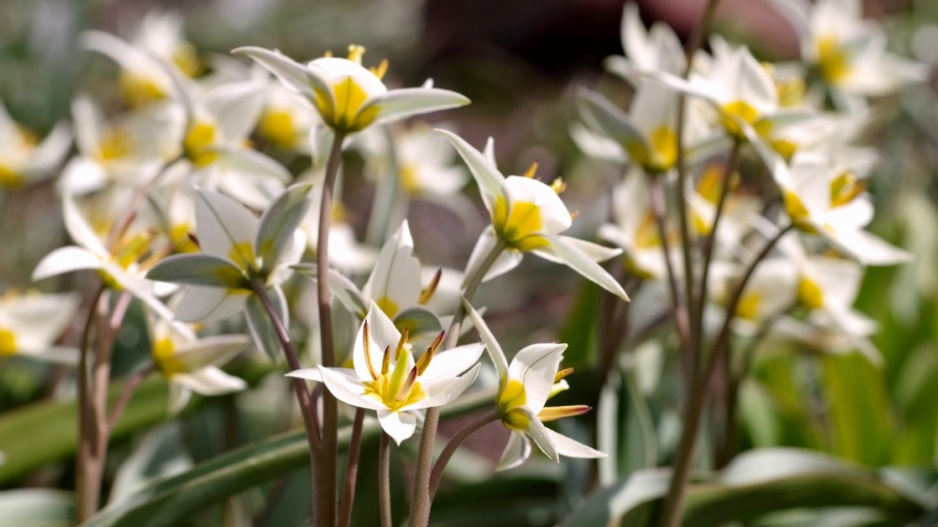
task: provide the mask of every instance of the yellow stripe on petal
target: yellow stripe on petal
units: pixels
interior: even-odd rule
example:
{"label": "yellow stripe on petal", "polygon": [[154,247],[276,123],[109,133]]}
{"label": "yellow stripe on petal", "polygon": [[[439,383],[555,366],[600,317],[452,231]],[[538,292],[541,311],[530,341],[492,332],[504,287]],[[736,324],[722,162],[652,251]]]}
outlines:
{"label": "yellow stripe on petal", "polygon": [[268,110],[262,116],[258,124],[258,131],[269,143],[278,148],[285,149],[291,149],[296,145],[298,134],[291,114],[284,110]]}
{"label": "yellow stripe on petal", "polygon": [[144,76],[134,74],[125,70],[121,72],[119,79],[119,85],[122,93],[130,106],[136,108],[166,98],[167,94],[156,82]]}
{"label": "yellow stripe on petal", "polygon": [[376,301],[376,305],[390,318],[393,318],[397,314],[399,310],[399,306],[392,300],[388,296],[384,296]]}
{"label": "yellow stripe on petal", "polygon": [[848,55],[844,49],[839,43],[835,37],[828,36],[817,39],[818,67],[822,76],[829,84],[836,85],[848,77],[852,70]]}
{"label": "yellow stripe on petal", "polygon": [[171,339],[167,338],[159,339],[153,346],[152,353],[154,361],[161,372],[164,376],[169,377],[180,373],[184,373],[186,369],[182,362],[175,357],[175,346]]}
{"label": "yellow stripe on petal", "polygon": [[333,124],[337,129],[348,132],[361,130],[373,121],[377,111],[376,107],[373,112],[369,111],[369,115],[360,114],[360,110],[366,101],[368,96],[365,90],[351,77],[346,77],[332,85],[335,105],[332,117]]}
{"label": "yellow stripe on petal", "polygon": [[755,320],[758,315],[760,306],[762,302],[761,295],[755,292],[748,292],[742,297],[737,306],[735,314],[738,317],[748,320]]}
{"label": "yellow stripe on petal", "polygon": [[803,305],[809,309],[817,309],[824,306],[824,297],[823,292],[819,285],[814,281],[807,277],[803,277],[799,280],[798,287],[798,299]]}
{"label": "yellow stripe on petal", "polygon": [[20,187],[23,183],[23,179],[19,173],[8,167],[0,163],[0,187],[11,189]]}
{"label": "yellow stripe on petal", "polygon": [[540,208],[532,202],[519,202],[509,205],[503,196],[498,196],[494,207],[493,220],[493,226],[500,237],[510,248],[526,251],[549,245],[548,241],[542,237],[537,235],[542,229],[542,222]]}
{"label": "yellow stripe on petal", "polygon": [[252,269],[255,262],[255,257],[253,253],[253,248],[251,242],[246,241],[234,244],[228,254],[228,258],[238,266],[243,269]]}

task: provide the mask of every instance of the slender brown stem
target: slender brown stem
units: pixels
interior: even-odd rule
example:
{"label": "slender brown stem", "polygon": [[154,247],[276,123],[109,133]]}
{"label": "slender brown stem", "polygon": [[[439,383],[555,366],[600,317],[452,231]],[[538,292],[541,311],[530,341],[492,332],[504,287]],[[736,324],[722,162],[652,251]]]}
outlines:
{"label": "slender brown stem", "polygon": [[[667,274],[667,279],[672,309],[672,315],[679,338],[682,357],[687,357],[691,353],[687,306],[681,300],[677,283],[677,277],[673,267],[669,245],[667,229],[665,223],[666,206],[663,186],[657,176],[649,176],[648,180],[654,218],[661,243]],[[685,372],[690,367],[685,359]]]}
{"label": "slender brown stem", "polygon": [[125,383],[117,399],[113,404],[108,414],[106,432],[108,436],[113,429],[117,420],[131,399],[136,390],[142,383],[154,370],[151,366],[132,374]]}
{"label": "slender brown stem", "polygon": [[352,431],[348,450],[339,511],[339,516],[338,527],[346,527],[350,524],[355,494],[362,438],[362,429],[365,411],[363,408],[357,408],[352,427]]}
{"label": "slender brown stem", "polygon": [[694,308],[691,314],[693,318],[692,324],[697,328],[695,335],[696,340],[694,350],[702,350],[704,339],[702,328],[704,312],[707,301],[709,281],[709,273],[712,261],[714,249],[717,244],[717,237],[719,225],[725,209],[725,204],[729,191],[732,175],[737,168],[739,163],[742,143],[739,141],[735,141],[726,163],[722,180],[722,184],[716,208],[714,219],[709,234],[704,243],[704,255],[699,295],[693,304]]}
{"label": "slender brown stem", "polygon": [[768,241],[760,253],[754,258],[741,279],[727,305],[726,316],[718,336],[711,348],[705,368],[701,375],[695,377],[684,414],[684,424],[664,509],[658,525],[662,527],[677,527],[681,524],[685,498],[704,409],[709,395],[709,387],[718,363],[719,356],[727,350],[733,317],[747,285],[758,265],[769,253],[783,236],[793,228],[793,224],[789,224]]}
{"label": "slender brown stem", "polygon": [[390,438],[387,433],[382,431],[380,437],[378,463],[378,486],[380,517],[381,527],[392,527],[392,522],[391,500],[390,479]]}
{"label": "slender brown stem", "polygon": [[[414,482],[409,523],[409,527],[426,527],[429,523],[430,510],[432,505],[432,496],[430,486],[430,480],[433,463],[433,452],[440,412],[440,407],[432,407],[427,410],[419,447]],[[499,240],[492,248],[481,263],[466,280],[462,297],[471,302],[485,275],[506,247],[503,241]],[[462,320],[465,314],[462,302],[458,302],[452,321],[447,333],[443,346],[444,350],[453,348],[458,343]]]}
{"label": "slender brown stem", "polygon": [[[310,451],[311,474],[313,487],[314,513],[318,526],[324,524],[317,522],[320,518],[318,513],[319,507],[323,506],[320,482],[321,466],[319,460],[322,456],[322,447],[318,417],[305,381],[296,377],[291,380],[302,414]],[[298,356],[286,330],[279,318],[262,283],[258,281],[252,284],[252,289],[262,304],[274,328],[291,370],[300,369]]]}
{"label": "slender brown stem", "polygon": [[89,471],[94,453],[94,438],[92,434],[91,413],[91,402],[89,386],[89,351],[92,329],[97,311],[97,307],[103,297],[106,288],[101,284],[94,294],[88,308],[88,312],[81,338],[79,361],[77,375],[77,387],[79,423],[79,450],[76,462],[76,517],[77,523],[81,523],[92,515],[97,508],[98,497],[92,482],[93,478]]}
{"label": "slender brown stem", "polygon": [[454,435],[441,453],[434,465],[431,473],[430,484],[430,494],[431,498],[435,495],[446,467],[451,458],[456,451],[467,438],[488,424],[496,421],[500,418],[497,409],[492,409],[467,424]]}
{"label": "slender brown stem", "polygon": [[[329,282],[326,278],[329,266],[328,245],[331,224],[333,193],[341,156],[341,151],[345,133],[336,130],[327,164],[323,186],[320,208],[316,256],[321,278],[317,280],[317,291],[319,315],[322,364],[325,368],[335,366],[335,357],[332,328],[331,295]],[[338,417],[337,400],[328,390],[323,392],[323,423],[322,446],[319,462],[319,484],[317,490],[316,524],[321,527],[330,527],[336,524],[336,470]]]}

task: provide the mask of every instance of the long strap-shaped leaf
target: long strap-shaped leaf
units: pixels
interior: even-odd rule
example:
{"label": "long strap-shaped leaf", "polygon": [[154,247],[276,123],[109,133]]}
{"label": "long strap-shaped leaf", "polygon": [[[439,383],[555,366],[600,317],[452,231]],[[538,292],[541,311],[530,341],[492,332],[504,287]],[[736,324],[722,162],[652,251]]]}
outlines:
{"label": "long strap-shaped leaf", "polygon": [[[308,462],[307,440],[301,431],[278,435],[222,455],[199,465],[187,472],[155,483],[123,501],[107,507],[80,527],[157,527],[178,525],[193,513],[235,494],[284,475],[290,471],[304,467]],[[456,416],[491,404],[495,396],[494,390],[479,390],[442,408],[442,416]],[[377,421],[372,421],[362,430],[365,436],[376,434],[378,430]],[[344,427],[339,434],[340,445],[346,445],[351,435],[349,427]]]}

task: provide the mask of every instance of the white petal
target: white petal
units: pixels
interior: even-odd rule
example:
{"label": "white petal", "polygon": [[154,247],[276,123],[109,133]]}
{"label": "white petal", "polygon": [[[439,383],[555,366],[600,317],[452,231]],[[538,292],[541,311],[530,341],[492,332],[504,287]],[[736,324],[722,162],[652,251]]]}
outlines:
{"label": "white petal", "polygon": [[201,101],[208,112],[217,123],[219,127],[223,142],[239,142],[248,136],[256,124],[264,105],[266,82],[261,80],[251,80],[222,84],[211,88],[204,94]]}
{"label": "white petal", "polygon": [[191,391],[207,396],[220,395],[240,391],[247,388],[247,384],[244,380],[226,373],[219,368],[211,366],[189,373],[174,375],[171,380],[184,386]]}
{"label": "white petal", "polygon": [[222,258],[232,259],[232,252],[237,250],[241,261],[254,262],[253,256],[244,252],[245,248],[253,248],[253,242],[258,230],[259,220],[245,207],[231,198],[215,192],[200,189],[196,195],[196,225],[200,246],[203,252]]}
{"label": "white petal", "polygon": [[79,210],[77,205],[72,198],[68,196],[64,196],[62,201],[63,203],[63,212],[66,228],[72,238],[78,245],[103,258],[107,257],[109,253],[88,222]]}
{"label": "white petal", "polygon": [[194,373],[208,366],[223,364],[247,348],[250,344],[250,339],[243,335],[220,335],[208,337],[178,348],[175,353],[175,359],[184,365],[187,371]]}
{"label": "white petal", "polygon": [[549,253],[551,257],[562,261],[573,270],[624,300],[629,302],[629,297],[618,282],[606,271],[577,247],[560,236],[544,235],[550,241],[550,245],[534,250],[535,254]]}
{"label": "white petal", "polygon": [[394,234],[386,242],[379,255],[373,271],[361,292],[366,298],[378,302],[386,299],[392,301],[398,310],[387,315],[395,316],[398,312],[416,305],[422,288],[419,260],[413,256],[414,244],[406,219]]}
{"label": "white petal", "polygon": [[482,317],[467,300],[463,299],[463,305],[470,320],[472,321],[484,344],[492,361],[498,375],[500,384],[504,384],[509,374],[509,364],[503,351],[496,339]]}
{"label": "white petal", "polygon": [[506,180],[503,188],[510,208],[521,202],[533,203],[539,210],[541,226],[539,233],[557,234],[566,230],[572,225],[572,219],[570,213],[556,192],[548,185],[536,179],[517,176],[509,176]]}
{"label": "white petal", "polygon": [[448,138],[469,168],[471,173],[479,186],[485,205],[491,214],[496,198],[501,194],[505,179],[503,175],[499,172],[493,161],[477,150],[460,137],[446,130],[437,130]]}
{"label": "white petal", "polygon": [[384,431],[395,440],[399,446],[402,441],[411,437],[414,433],[416,429],[416,419],[414,415],[406,412],[394,412],[386,409],[378,410],[378,419],[381,426]]}
{"label": "white petal", "polygon": [[457,347],[449,350],[438,353],[433,357],[428,367],[420,377],[420,381],[425,384],[432,384],[440,381],[451,380],[478,362],[486,346],[480,342]]}
{"label": "white petal", "polygon": [[551,441],[555,447],[558,454],[566,457],[577,458],[601,458],[608,455],[547,428],[547,433]]}
{"label": "white petal", "polygon": [[361,381],[346,373],[344,369],[336,369],[319,366],[321,376],[326,386],[333,395],[339,400],[347,404],[357,407],[374,410],[387,410],[385,405],[374,397],[364,395],[365,388]]}
{"label": "white petal", "polygon": [[567,344],[559,343],[555,344],[535,344],[525,347],[516,354],[508,368],[508,379],[517,380],[524,385],[526,397],[526,404],[535,414],[542,409],[554,384],[554,378],[559,368],[564,350],[567,348]]}
{"label": "white petal", "polygon": [[353,350],[353,365],[361,380],[372,380],[371,370],[380,374],[384,349],[389,346],[394,350],[399,342],[401,335],[390,318],[372,301],[366,319],[369,331],[368,347],[367,354],[364,345],[364,335],[365,323],[361,325],[357,334]]}
{"label": "white petal", "polygon": [[218,288],[197,286],[185,286],[179,306],[175,311],[176,317],[180,320],[188,322],[211,322],[227,318],[245,309],[246,294],[232,294],[227,290]]}
{"label": "white petal", "polygon": [[497,471],[507,470],[518,466],[528,459],[532,450],[529,440],[523,435],[516,432],[511,432],[508,442],[496,467]]}
{"label": "white petal", "polygon": [[529,426],[525,433],[526,436],[532,440],[547,457],[556,463],[559,463],[559,455],[555,446],[552,441],[549,431],[542,422],[538,419],[533,411],[526,406],[518,408],[525,413],[529,420]]}
{"label": "white petal", "polygon": [[375,124],[386,123],[406,118],[415,115],[463,106],[469,104],[469,99],[458,93],[448,90],[428,88],[409,88],[391,90],[370,100],[360,111],[365,111],[370,107],[378,107],[378,112],[374,120]]}
{"label": "white petal", "polygon": [[[253,46],[235,48],[232,52],[247,55],[276,76],[286,87],[311,99],[315,97],[311,76],[306,66],[293,60],[279,52]],[[323,86],[322,90],[328,93],[328,86]]]}
{"label": "white petal", "polygon": [[865,265],[877,266],[884,265],[893,265],[910,261],[913,258],[911,254],[897,247],[866,231],[860,230],[845,230],[836,232],[832,240],[839,247]]}
{"label": "white petal", "polygon": [[430,384],[425,387],[428,396],[412,405],[401,408],[402,411],[407,410],[412,410],[442,406],[451,402],[461,395],[472,383],[477,377],[481,364],[476,364],[471,370],[464,375],[444,381],[440,381],[435,384]]}
{"label": "white petal", "polygon": [[[482,264],[484,259],[496,245],[496,240],[493,228],[489,225],[481,234],[476,244],[473,249],[466,267],[466,277],[476,272],[476,268]],[[521,251],[506,249],[501,252],[484,276],[483,281],[488,281],[513,269],[519,265],[523,258],[523,254]]]}
{"label": "white petal", "polygon": [[52,276],[78,270],[99,269],[103,267],[103,263],[99,257],[83,248],[75,246],[66,246],[53,251],[41,260],[33,272],[31,280],[36,281]]}

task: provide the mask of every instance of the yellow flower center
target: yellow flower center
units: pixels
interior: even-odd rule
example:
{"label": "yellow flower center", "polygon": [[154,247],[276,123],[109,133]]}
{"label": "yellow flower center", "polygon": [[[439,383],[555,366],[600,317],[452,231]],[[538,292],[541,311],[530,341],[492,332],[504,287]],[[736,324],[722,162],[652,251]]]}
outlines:
{"label": "yellow flower center", "polygon": [[24,181],[21,175],[17,172],[1,163],[0,164],[0,187],[11,189],[20,187]]}
{"label": "yellow flower center", "polygon": [[256,260],[254,255],[252,243],[248,241],[244,241],[233,244],[228,254],[228,258],[238,266],[243,269],[253,269]]}
{"label": "yellow flower center", "polygon": [[738,120],[753,127],[758,134],[763,136],[767,135],[771,128],[771,123],[760,119],[760,115],[757,109],[745,101],[738,100],[722,105],[721,122],[728,134],[738,140],[745,140],[745,136],[737,120]]}
{"label": "yellow flower center", "polygon": [[540,208],[532,202],[519,202],[509,205],[503,196],[498,196],[494,207],[493,226],[500,238],[511,248],[523,251],[527,251],[548,245],[548,241],[538,234],[542,228],[542,224]]}
{"label": "yellow flower center", "polygon": [[635,231],[635,247],[642,249],[649,249],[659,247],[663,244],[658,230],[653,212],[647,211]]}
{"label": "yellow flower center", "polygon": [[379,300],[376,301],[376,305],[390,318],[392,318],[399,312],[399,307],[393,300],[386,296],[382,296]]}
{"label": "yellow flower center", "polygon": [[126,100],[131,107],[140,107],[155,101],[161,100],[167,97],[167,93],[155,82],[147,77],[134,74],[125,70],[120,73],[119,82],[120,88]]}
{"label": "yellow flower center", "polygon": [[411,194],[415,193],[420,190],[420,186],[416,168],[413,164],[405,163],[400,167],[399,176],[401,185],[405,191]]}
{"label": "yellow flower center", "polygon": [[116,128],[109,128],[103,135],[98,145],[98,150],[97,155],[98,159],[105,162],[125,158],[133,151],[133,145],[130,136],[125,132]]}
{"label": "yellow flower center", "polygon": [[807,277],[801,277],[798,284],[797,291],[799,301],[806,307],[812,310],[824,307],[824,297],[823,292],[819,285],[814,281]]}
{"label": "yellow flower center", "polygon": [[334,105],[329,104],[328,94],[316,93],[314,103],[326,122],[336,129],[349,133],[359,131],[371,124],[377,115],[378,107],[372,107],[364,112],[360,111],[368,98],[366,91],[351,77],[345,77],[331,85]]}
{"label": "yellow flower center", "polygon": [[499,393],[496,402],[502,420],[506,427],[512,430],[519,431],[524,431],[528,429],[530,422],[530,418],[519,408],[526,404],[526,394],[524,386],[521,382],[515,379],[511,379]]}
{"label": "yellow flower center", "polygon": [[848,55],[846,51],[833,36],[826,36],[818,39],[817,43],[818,63],[818,67],[823,78],[830,84],[835,85],[841,82],[850,74],[852,69]]}
{"label": "yellow flower center", "polygon": [[152,350],[152,356],[155,363],[161,372],[166,377],[171,377],[177,374],[185,373],[186,369],[182,362],[175,356],[175,346],[171,339],[167,338],[163,338],[154,343]]}
{"label": "yellow flower center", "polygon": [[839,207],[849,203],[865,190],[865,186],[863,182],[858,180],[851,171],[845,171],[834,178],[830,185],[831,207]]}
{"label": "yellow flower center", "polygon": [[216,129],[214,125],[203,121],[193,123],[185,137],[183,143],[186,155],[195,165],[200,167],[208,165],[214,162],[218,157],[218,153],[212,149],[216,140]]}
{"label": "yellow flower center", "polygon": [[816,228],[810,222],[810,214],[801,199],[793,191],[785,190],[783,194],[785,208],[787,213],[796,227],[807,233],[816,233]]}
{"label": "yellow flower center", "polygon": [[658,173],[663,172],[673,167],[677,157],[678,142],[676,132],[667,126],[661,126],[653,131],[649,138],[650,142],[649,146],[639,142],[630,142],[625,145],[626,150],[633,161],[641,166],[650,173]]}
{"label": "yellow flower center", "polygon": [[292,115],[287,111],[280,109],[273,109],[265,112],[260,120],[258,127],[258,132],[274,146],[283,149],[292,149],[296,144],[298,137],[298,132],[294,124]]}
{"label": "yellow flower center", "polygon": [[759,312],[762,300],[761,295],[755,292],[748,292],[743,295],[738,304],[735,313],[736,316],[747,320],[755,320]]}
{"label": "yellow flower center", "polygon": [[170,238],[176,251],[182,253],[191,253],[198,252],[199,248],[189,235],[191,228],[186,222],[172,227],[170,231]]}
{"label": "yellow flower center", "polygon": [[775,139],[773,140],[769,140],[769,144],[787,163],[791,160],[797,150],[797,146],[794,142],[783,139]]}
{"label": "yellow flower center", "polygon": [[187,42],[183,42],[178,45],[172,56],[172,61],[180,71],[190,78],[194,78],[202,72],[202,65],[198,58],[196,50],[194,46]]}
{"label": "yellow flower center", "polygon": [[791,107],[796,106],[802,103],[806,89],[805,82],[798,77],[793,79],[776,83],[776,91],[780,106],[787,107]]}
{"label": "yellow flower center", "polygon": [[14,333],[9,330],[0,328],[0,356],[8,356],[16,353],[17,349],[16,337]]}

